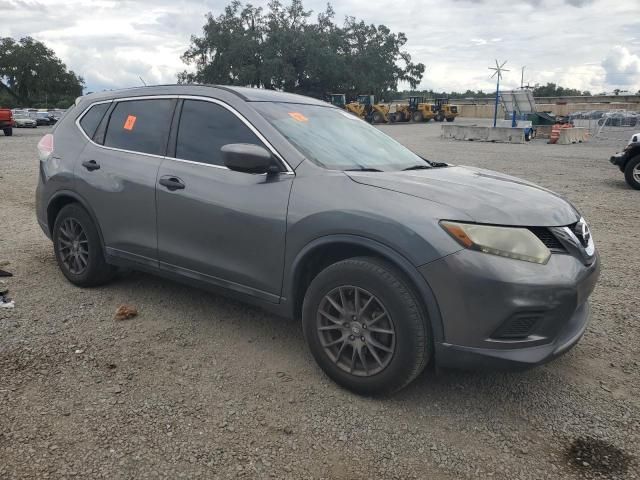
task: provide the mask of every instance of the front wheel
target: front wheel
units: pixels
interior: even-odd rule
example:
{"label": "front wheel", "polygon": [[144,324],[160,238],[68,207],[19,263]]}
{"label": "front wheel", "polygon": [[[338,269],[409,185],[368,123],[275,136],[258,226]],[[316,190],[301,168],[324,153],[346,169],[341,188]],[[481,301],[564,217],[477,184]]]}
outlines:
{"label": "front wheel", "polygon": [[412,121],[415,122],[422,122],[424,117],[423,116],[422,112],[418,111],[414,111],[412,115]]}
{"label": "front wheel", "polygon": [[376,112],[373,113],[372,118],[372,123],[376,124],[378,123],[382,123],[384,122],[384,118],[382,114],[381,113],[376,111]]}
{"label": "front wheel", "polygon": [[100,238],[96,226],[87,211],[78,204],[69,204],[60,211],[56,218],[53,231],[53,240],[56,259],[61,271],[70,282],[81,287],[88,287],[100,285],[110,280],[115,272],[115,268],[106,263]]}
{"label": "front wheel", "polygon": [[627,162],[624,172],[626,181],[631,187],[635,189],[640,190],[640,155],[633,158]]}
{"label": "front wheel", "polygon": [[403,277],[393,266],[376,258],[360,257],[338,262],[328,267],[315,277],[306,292],[303,304],[303,330],[311,352],[319,365],[330,378],[340,385],[359,394],[370,395],[391,393],[405,387],[422,372],[430,357],[430,346],[428,322],[418,301]]}
{"label": "front wheel", "polygon": [[12,136],[13,132],[12,128],[4,128],[3,131],[6,137],[7,136]]}

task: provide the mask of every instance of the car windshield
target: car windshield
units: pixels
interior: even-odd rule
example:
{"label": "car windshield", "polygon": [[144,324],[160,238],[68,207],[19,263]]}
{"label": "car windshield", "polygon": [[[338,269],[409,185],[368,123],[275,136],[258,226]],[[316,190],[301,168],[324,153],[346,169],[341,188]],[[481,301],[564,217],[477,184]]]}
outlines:
{"label": "car windshield", "polygon": [[397,171],[407,169],[430,168],[429,163],[371,125],[351,114],[334,107],[313,105],[271,102],[256,102],[251,105],[260,113],[283,135],[310,160],[327,169],[342,170]]}

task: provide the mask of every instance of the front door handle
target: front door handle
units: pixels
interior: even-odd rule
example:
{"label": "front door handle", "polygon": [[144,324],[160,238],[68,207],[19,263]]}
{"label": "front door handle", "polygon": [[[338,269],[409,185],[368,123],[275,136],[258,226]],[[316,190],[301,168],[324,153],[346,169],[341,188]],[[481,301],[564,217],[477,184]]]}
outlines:
{"label": "front door handle", "polygon": [[86,160],[82,162],[82,164],[88,171],[92,171],[100,169],[100,165],[94,160]]}
{"label": "front door handle", "polygon": [[185,188],[185,184],[177,177],[165,176],[167,177],[163,177],[159,180],[159,184],[167,188],[168,190],[173,191]]}

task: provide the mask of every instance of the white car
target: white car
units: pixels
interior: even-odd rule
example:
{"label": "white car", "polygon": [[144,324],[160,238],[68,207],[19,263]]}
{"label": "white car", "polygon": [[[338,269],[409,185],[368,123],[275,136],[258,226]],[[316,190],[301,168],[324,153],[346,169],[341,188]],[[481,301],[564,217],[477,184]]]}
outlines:
{"label": "white car", "polygon": [[26,115],[17,114],[13,118],[16,128],[37,128],[37,124],[36,120]]}

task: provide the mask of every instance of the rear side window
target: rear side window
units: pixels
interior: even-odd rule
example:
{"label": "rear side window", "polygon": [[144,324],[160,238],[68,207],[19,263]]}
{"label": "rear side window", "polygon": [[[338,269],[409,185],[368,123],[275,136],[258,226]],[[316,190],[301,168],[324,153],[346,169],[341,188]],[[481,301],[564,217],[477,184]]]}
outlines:
{"label": "rear side window", "polygon": [[263,146],[255,134],[235,115],[223,107],[207,101],[185,100],[181,114],[176,147],[176,157],[180,159],[195,161],[215,165],[225,165],[220,150],[223,145],[234,143],[247,143]]}
{"label": "rear side window", "polygon": [[92,106],[84,115],[80,121],[80,125],[82,129],[89,138],[93,138],[96,130],[99,124],[110,105],[110,103],[103,103]]}
{"label": "rear side window", "polygon": [[150,100],[120,101],[115,107],[109,120],[104,142],[104,146],[144,153],[164,156],[175,103],[175,99],[152,99]]}

